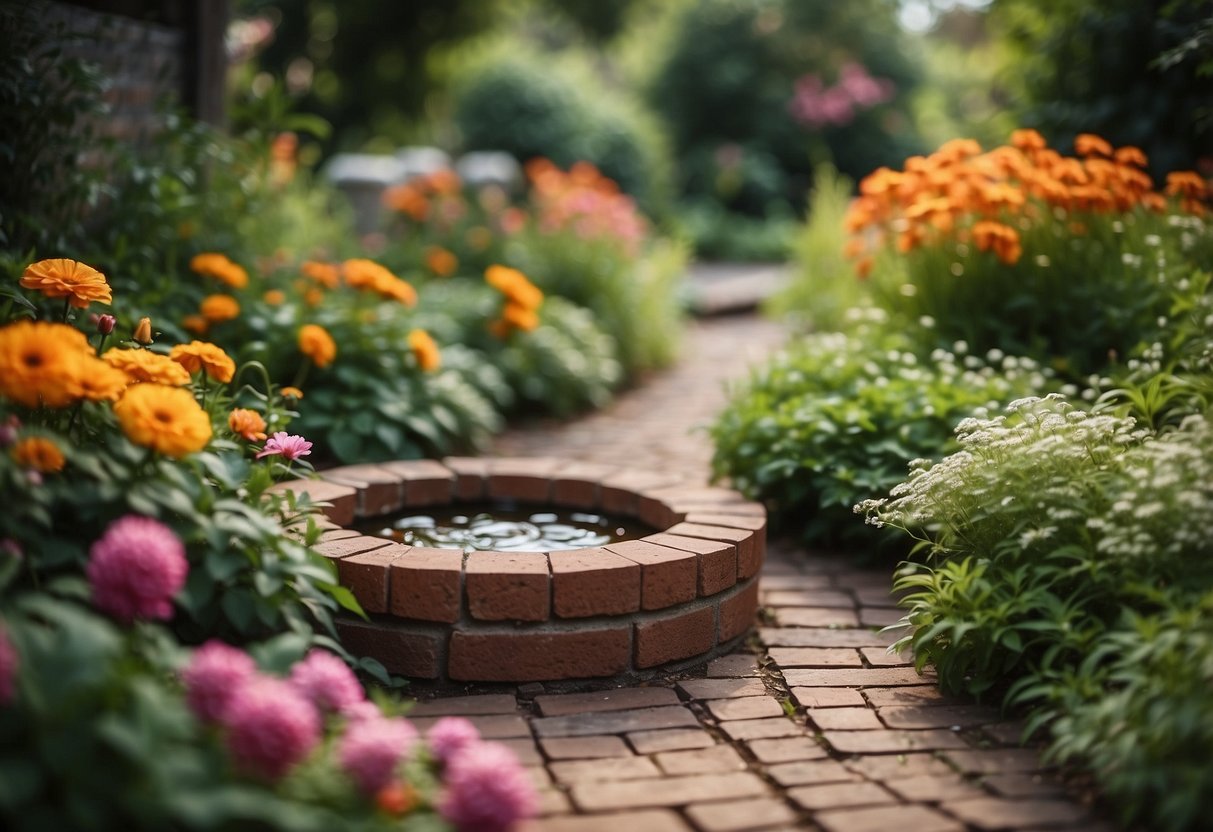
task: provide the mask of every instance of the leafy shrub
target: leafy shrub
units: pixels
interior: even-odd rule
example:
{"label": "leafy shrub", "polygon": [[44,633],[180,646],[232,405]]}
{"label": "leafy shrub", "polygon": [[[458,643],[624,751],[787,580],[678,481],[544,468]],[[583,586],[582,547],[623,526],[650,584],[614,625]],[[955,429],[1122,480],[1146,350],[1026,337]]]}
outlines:
{"label": "leafy shrub", "polygon": [[925,363],[908,350],[908,339],[863,324],[853,334],[831,333],[808,335],[732,392],[729,405],[710,430],[716,446],[712,470],[751,497],[769,503],[773,527],[813,545],[859,549],[883,546],[898,552],[901,540],[874,534],[854,518],[851,508],[860,499],[883,492],[903,478],[911,459],[940,457],[952,450],[951,433],[956,424],[979,408],[991,408],[1046,385],[1046,376],[1031,360],[991,355],[987,361],[938,349]]}
{"label": "leafy shrub", "polygon": [[1196,266],[1213,261],[1213,241],[1200,218],[1208,185],[1194,172],[1168,176],[1170,207],[1143,170],[1145,158],[1136,147],[1114,149],[1098,136],[1082,135],[1076,145],[1083,159],[1066,158],[1046,147],[1040,135],[1027,129],[1014,134],[1011,144],[983,153],[975,141],[950,141],[929,157],[908,159],[905,171],[880,170],[860,182],[861,197],[854,203],[846,221],[860,277],[868,279],[874,299],[906,325],[929,316],[942,343],[961,338],[980,351],[995,348],[1056,363],[1077,377],[1098,371],[1160,333],[1156,320],[1167,313],[1171,284]]}
{"label": "leafy shrub", "polygon": [[771,216],[759,218],[726,210],[717,201],[702,199],[684,202],[679,209],[680,230],[698,256],[707,260],[735,262],[783,262],[792,248],[797,222],[791,213],[781,213],[787,209],[774,209]]}

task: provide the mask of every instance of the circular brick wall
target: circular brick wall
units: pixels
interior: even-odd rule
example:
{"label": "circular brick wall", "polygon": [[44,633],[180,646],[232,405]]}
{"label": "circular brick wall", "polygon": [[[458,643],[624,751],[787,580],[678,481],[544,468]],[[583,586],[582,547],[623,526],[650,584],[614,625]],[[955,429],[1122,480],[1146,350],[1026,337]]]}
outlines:
{"label": "circular brick wall", "polygon": [[[317,551],[336,562],[341,583],[353,592],[371,621],[346,616],[337,621],[342,640],[353,653],[378,658],[390,671],[410,677],[457,682],[527,682],[637,676],[696,663],[727,650],[749,631],[757,608],[759,571],[765,555],[765,509],[732,490],[694,485],[657,473],[550,459],[459,458],[346,466],[320,472],[318,480],[299,480],[274,486],[329,504]],[[355,521],[401,510],[497,498],[630,515],[661,531],[640,539],[567,552],[475,552],[407,546],[344,528]]]}

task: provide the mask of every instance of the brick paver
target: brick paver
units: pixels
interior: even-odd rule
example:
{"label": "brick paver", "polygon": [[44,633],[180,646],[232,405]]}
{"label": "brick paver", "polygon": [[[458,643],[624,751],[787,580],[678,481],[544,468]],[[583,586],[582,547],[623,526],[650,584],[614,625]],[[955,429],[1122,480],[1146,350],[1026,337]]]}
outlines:
{"label": "brick paver", "polygon": [[[880,631],[900,618],[887,568],[864,571],[842,556],[815,555],[771,541],[758,595],[766,614],[751,643],[700,668],[635,686],[578,692],[532,683],[504,694],[500,686],[459,696],[415,687],[423,701],[413,713],[422,730],[442,716],[463,715],[517,751],[540,791],[541,814],[518,832],[733,832],[805,829],[831,832],[976,832],[980,830],[1103,829],[1081,803],[1067,796],[1059,780],[1043,773],[1035,751],[1018,748],[1021,724],[1006,721],[995,708],[949,698],[913,669],[911,655],[886,652],[900,633]],[[629,460],[650,460],[644,488],[659,489],[678,479],[707,482],[712,446],[702,429],[725,403],[725,386],[774,351],[786,335],[778,326],[749,315],[692,323],[682,360],[600,411],[566,424],[547,419],[499,437],[494,454],[573,460],[564,478],[573,490],[579,471]],[[684,527],[696,545],[717,546],[722,553],[719,573],[697,574],[676,547],[610,546],[616,557],[638,564],[640,608],[654,611],[655,627],[630,647],[660,663],[677,654],[680,635],[660,622],[663,605],[730,581],[724,558],[732,549],[694,537],[702,527],[750,528],[762,518],[733,514],[719,504],[720,491],[683,488],[692,516]],[[551,564],[551,579],[521,567],[514,584],[478,595],[483,614],[519,617],[548,598],[571,615],[590,615],[613,599],[595,591],[592,563]],[[469,458],[469,487],[476,486],[483,463]],[[577,596],[562,593],[562,582],[586,584]],[[362,545],[333,539],[331,547]],[[509,650],[505,641],[482,649]]]}

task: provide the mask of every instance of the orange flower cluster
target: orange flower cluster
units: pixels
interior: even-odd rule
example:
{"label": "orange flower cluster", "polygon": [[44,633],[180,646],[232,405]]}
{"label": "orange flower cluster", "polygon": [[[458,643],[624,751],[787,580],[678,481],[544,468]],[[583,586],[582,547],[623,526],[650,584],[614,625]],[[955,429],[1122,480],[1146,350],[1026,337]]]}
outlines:
{"label": "orange flower cluster", "polygon": [[646,225],[631,198],[620,192],[617,183],[601,174],[595,166],[587,162],[577,162],[565,173],[549,160],[540,158],[529,161],[524,168],[533,190],[532,197],[538,209],[538,228],[545,233],[568,229],[581,239],[615,238],[621,242],[633,252],[646,234]]}
{"label": "orange flower cluster", "polygon": [[537,312],[544,300],[544,294],[520,271],[500,265],[492,265],[485,272],[486,282],[504,295],[506,302],[500,318],[490,324],[490,330],[496,337],[504,339],[517,330],[531,331],[538,327],[539,321]]}
{"label": "orange flower cluster", "polygon": [[201,253],[193,257],[190,262],[190,268],[198,274],[213,277],[228,286],[235,289],[244,289],[248,283],[248,274],[246,270],[221,253]]}
{"label": "orange flower cluster", "polygon": [[117,399],[128,384],[127,375],[98,358],[82,332],[68,325],[24,320],[0,328],[0,394],[26,407],[63,408],[82,400],[104,401]]}
{"label": "orange flower cluster", "polygon": [[39,261],[27,266],[19,282],[22,287],[40,292],[49,298],[66,298],[71,306],[84,309],[92,302],[107,304],[112,302],[112,293],[104,274],[86,264],[70,259],[57,258]]}
{"label": "orange flower cluster", "polygon": [[124,373],[130,384],[145,383],[152,383],[169,386],[183,386],[189,384],[190,378],[189,371],[170,357],[143,349],[111,348],[102,355],[102,359],[111,367]]}
{"label": "orange flower cluster", "polygon": [[440,277],[447,277],[454,273],[458,265],[458,259],[453,253],[446,249],[438,246],[429,246],[425,252],[425,256],[427,268],[436,275]]}
{"label": "orange flower cluster", "polygon": [[191,374],[203,371],[210,377],[222,383],[229,383],[235,374],[235,363],[223,349],[211,343],[196,340],[187,345],[177,345],[171,349],[169,357]]}
{"label": "orange flower cluster", "polygon": [[411,284],[399,278],[384,266],[368,259],[351,259],[344,262],[342,269],[346,284],[352,287],[372,291],[387,299],[395,300],[407,306],[415,306],[417,302],[417,293]]}
{"label": "orange flower cluster", "polygon": [[[853,236],[846,249],[848,256],[858,258],[857,270],[862,278],[871,267],[871,246],[892,243],[901,254],[921,246],[951,238],[959,242],[973,242],[980,251],[991,251],[1005,264],[1015,264],[1023,254],[1018,227],[1058,208],[1068,213],[1099,213],[1126,212],[1139,207],[1160,212],[1167,207],[1164,195],[1157,192],[1144,168],[1148,161],[1140,149],[1131,146],[1114,149],[1106,140],[1093,134],[1080,134],[1074,143],[1078,157],[1066,157],[1049,147],[1039,132],[1027,129],[1014,131],[1009,144],[985,152],[973,139],[950,140],[928,157],[910,157],[901,172],[882,167],[860,182],[860,196],[852,203],[845,220],[845,228]],[[1180,210],[1203,214],[1202,200],[1209,195],[1207,185],[1195,172],[1169,175],[1167,195],[1180,197]]]}
{"label": "orange flower cluster", "polygon": [[10,451],[10,456],[21,467],[34,470],[43,473],[56,473],[63,470],[66,461],[62,452],[54,442],[44,437],[29,437],[15,443]]}
{"label": "orange flower cluster", "polygon": [[265,440],[267,436],[266,430],[267,426],[263,417],[255,410],[244,408],[234,408],[229,415],[228,424],[231,431],[235,434],[240,436],[249,442],[257,442]]}
{"label": "orange flower cluster", "polygon": [[415,329],[408,334],[407,338],[409,347],[420,369],[425,372],[431,372],[441,367],[441,354],[436,342],[425,330]]}
{"label": "orange flower cluster", "polygon": [[340,267],[334,264],[312,261],[305,261],[300,268],[303,275],[313,281],[327,289],[336,289],[340,283],[341,273]]}
{"label": "orange flower cluster", "polygon": [[406,215],[417,222],[424,222],[431,215],[431,203],[434,198],[452,197],[459,196],[463,183],[454,171],[447,169],[412,179],[406,183],[387,188],[383,196],[383,204],[389,209]]}
{"label": "orange flower cluster", "polygon": [[308,324],[301,327],[298,334],[298,344],[300,351],[306,356],[319,368],[323,368],[332,363],[337,353],[336,343],[327,330],[317,324]]}

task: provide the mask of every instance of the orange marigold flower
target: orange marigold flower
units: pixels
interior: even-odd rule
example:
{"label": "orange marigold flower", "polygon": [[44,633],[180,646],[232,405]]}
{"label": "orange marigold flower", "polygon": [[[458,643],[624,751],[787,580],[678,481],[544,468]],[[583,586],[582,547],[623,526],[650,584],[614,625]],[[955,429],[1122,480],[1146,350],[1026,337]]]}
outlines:
{"label": "orange marigold flower", "polygon": [[1167,206],[1166,201],[1163,195],[1156,192],[1150,192],[1145,194],[1141,198],[1141,203],[1146,209],[1156,213],[1161,213],[1165,212]]}
{"label": "orange marigold flower", "polygon": [[40,292],[49,298],[67,298],[71,306],[84,309],[92,302],[107,304],[112,302],[112,292],[103,273],[86,264],[71,259],[58,258],[38,261],[26,267],[20,281],[22,287]]}
{"label": "orange marigold flower", "polygon": [[1180,196],[1192,199],[1201,199],[1208,193],[1208,186],[1204,179],[1194,171],[1178,171],[1167,174],[1165,193],[1169,196]]}
{"label": "orange marigold flower", "polygon": [[1037,131],[1033,129],[1016,129],[1011,136],[1011,145],[1023,151],[1033,151],[1042,150],[1047,147],[1047,143],[1042,135]]}
{"label": "orange marigold flower", "polygon": [[258,442],[267,439],[265,420],[257,411],[245,408],[235,408],[229,413],[228,425],[232,432],[242,437],[249,442]]}
{"label": "orange marigold flower", "polygon": [[140,319],[133,333],[132,338],[139,343],[145,345],[150,345],[153,341],[153,336],[150,318],[145,316]]}
{"label": "orange marigold flower", "polygon": [[984,251],[993,251],[999,259],[1007,265],[1011,265],[1018,261],[1022,254],[1022,248],[1018,232],[1013,228],[1004,224],[991,221],[980,221],[973,226],[973,239],[979,250]]}
{"label": "orange marigold flower", "polygon": [[403,280],[396,278],[378,288],[378,293],[385,298],[395,300],[406,306],[412,307],[416,305],[418,298],[416,291],[412,285]]}
{"label": "orange marigold flower", "polygon": [[206,333],[209,328],[209,321],[201,315],[189,315],[182,319],[182,327],[186,330],[196,335],[201,335]]}
{"label": "orange marigold flower", "polygon": [[91,401],[116,401],[131,382],[126,373],[103,360],[90,356],[80,356],[79,373],[75,381],[76,391],[81,398]]}
{"label": "orange marigold flower", "polygon": [[426,249],[425,256],[426,264],[430,271],[441,277],[447,277],[454,273],[458,265],[458,259],[453,253],[441,247],[431,246]]}
{"label": "orange marigold flower", "polygon": [[239,302],[233,296],[224,294],[212,294],[203,299],[200,305],[200,313],[205,320],[215,323],[233,319],[239,316],[240,312]]}
{"label": "orange marigold flower", "polygon": [[438,346],[427,331],[419,329],[413,329],[407,336],[409,346],[421,370],[428,372],[438,369],[441,365],[441,356]]}
{"label": "orange marigold flower", "polygon": [[213,277],[234,289],[244,289],[248,283],[248,275],[245,269],[232,261],[225,255],[218,253],[201,253],[193,257],[190,262],[191,269],[201,275]]}
{"label": "orange marigold flower", "polygon": [[222,383],[230,382],[235,372],[235,363],[223,349],[211,343],[196,340],[187,345],[178,345],[173,347],[169,354],[171,359],[179,364],[190,373],[205,371],[208,376]]}
{"label": "orange marigold flower", "polygon": [[383,195],[383,204],[390,209],[405,214],[417,222],[423,222],[428,216],[430,208],[429,200],[420,189],[409,184],[403,184],[388,188]]}
{"label": "orange marigold flower", "polygon": [[301,352],[306,356],[319,368],[323,368],[329,365],[336,357],[337,349],[335,342],[329,333],[321,326],[314,324],[307,324],[300,328],[298,335],[298,345]]}
{"label": "orange marigold flower", "polygon": [[262,299],[268,304],[272,306],[278,306],[284,303],[286,299],[285,293],[281,290],[276,289],[272,289],[265,292]]}
{"label": "orange marigold flower", "polygon": [[51,440],[41,437],[29,437],[18,442],[11,448],[10,455],[17,464],[23,468],[36,470],[44,473],[59,472],[65,467],[65,458],[59,447]]}
{"label": "orange marigold flower", "polygon": [[450,196],[459,192],[462,186],[460,178],[455,171],[448,168],[435,171],[421,178],[419,183],[433,193]]}
{"label": "orange marigold flower", "polygon": [[77,400],[81,358],[93,356],[85,335],[73,327],[63,324],[23,320],[0,328],[0,394],[26,407],[63,407]]}
{"label": "orange marigold flower", "polygon": [[336,289],[340,282],[341,270],[337,265],[315,261],[305,261],[300,268],[303,275],[329,289]]}
{"label": "orange marigold flower", "polygon": [[1113,156],[1113,149],[1110,143],[1096,134],[1082,133],[1075,138],[1075,150],[1081,156],[1098,156],[1106,158]]}
{"label": "orange marigold flower", "polygon": [[304,394],[299,388],[292,386],[286,386],[281,388],[279,392],[282,397],[300,400],[304,398]]}
{"label": "orange marigold flower", "polygon": [[417,295],[412,286],[399,278],[384,266],[368,259],[357,258],[345,261],[343,268],[345,282],[352,287],[374,291],[382,297],[395,300],[412,307],[417,301]]}
{"label": "orange marigold flower", "polygon": [[167,356],[142,349],[111,348],[102,355],[102,359],[111,366],[124,372],[132,384],[145,383],[152,383],[170,386],[182,386],[188,384],[190,380],[189,372],[183,367]]}
{"label": "orange marigold flower", "polygon": [[324,291],[317,287],[311,287],[306,290],[303,295],[304,301],[308,306],[314,307],[320,305],[324,298]]}
{"label": "orange marigold flower", "polygon": [[1123,165],[1132,165],[1143,168],[1148,165],[1148,160],[1146,155],[1140,148],[1133,146],[1125,146],[1115,150],[1113,157],[1114,161]]}
{"label": "orange marigold flower", "polygon": [[126,437],[136,444],[173,458],[180,458],[203,449],[212,438],[212,428],[209,416],[188,390],[153,383],[133,385],[112,408]]}
{"label": "orange marigold flower", "polygon": [[506,304],[502,313],[502,319],[515,329],[526,331],[532,331],[538,327],[539,319],[534,309],[511,302]]}
{"label": "orange marigold flower", "polygon": [[541,290],[528,280],[526,276],[520,271],[500,265],[492,265],[485,271],[485,279],[488,284],[502,293],[511,303],[530,310],[536,310],[542,305],[544,296]]}

